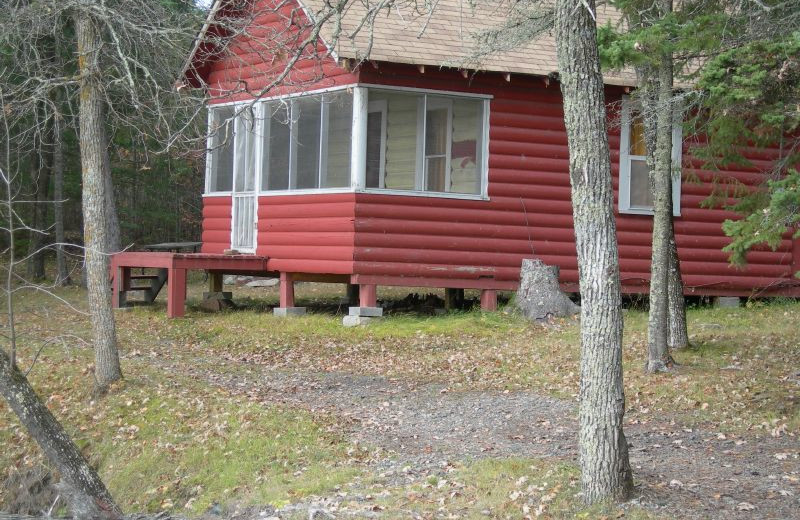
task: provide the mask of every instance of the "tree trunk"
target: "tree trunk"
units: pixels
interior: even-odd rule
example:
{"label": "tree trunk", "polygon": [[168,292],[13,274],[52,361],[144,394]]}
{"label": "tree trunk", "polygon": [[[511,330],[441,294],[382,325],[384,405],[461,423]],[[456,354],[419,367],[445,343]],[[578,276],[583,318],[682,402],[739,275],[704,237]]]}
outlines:
{"label": "tree trunk", "polygon": [[668,279],[668,300],[669,340],[668,346],[670,350],[685,348],[689,346],[688,330],[684,292],[684,286],[682,278],[680,262],[674,234],[674,226],[672,221],[670,221],[670,234],[669,238],[670,260]]}
{"label": "tree trunk", "polygon": [[61,476],[60,491],[67,502],[74,518],[108,519],[121,517],[121,512],[96,472],[88,463],[62,426],[43,403],[22,373],[12,365],[6,352],[0,349],[0,392],[28,432],[45,454],[49,462]]}
{"label": "tree trunk", "polygon": [[623,329],[618,255],[603,81],[597,48],[594,0],[556,0],[555,32],[570,156],[570,173],[574,222],[581,294],[581,372],[579,416],[580,422],[579,434],[581,477],[584,499],[589,503],[610,499],[625,499],[630,495],[633,485],[627,442],[622,428],[625,406],[622,369],[622,335]]}
{"label": "tree trunk", "polygon": [[64,195],[63,191],[64,175],[63,130],[61,126],[61,114],[57,112],[54,116],[53,162],[54,190],[53,198],[54,202],[54,209],[56,252],[56,270],[55,285],[64,286],[71,284],[64,248],[65,239],[64,228],[64,210],[63,205]]}
{"label": "tree trunk", "polygon": [[43,135],[39,138],[34,150],[36,157],[32,182],[35,188],[32,218],[30,223],[28,256],[26,268],[26,275],[31,280],[41,280],[45,278],[45,259],[42,249],[45,244],[46,235],[44,231],[46,220],[51,167],[52,163],[52,123],[48,121]]}
{"label": "tree trunk", "polygon": [[82,171],[82,201],[84,224],[85,265],[89,303],[95,342],[95,382],[97,391],[105,392],[110,384],[122,378],[117,347],[114,315],[112,309],[108,254],[113,232],[108,228],[112,220],[109,204],[110,170],[104,114],[104,98],[98,82],[100,73],[99,52],[102,42],[92,19],[85,11],[75,15],[75,21],[80,69],[80,144]]}
{"label": "tree trunk", "polygon": [[[672,361],[668,349],[669,326],[668,315],[668,277],[670,265],[670,231],[672,219],[672,142],[673,108],[672,97],[673,76],[672,55],[668,52],[663,54],[655,70],[657,74],[656,88],[655,103],[655,107],[646,111],[645,118],[655,119],[655,138],[654,165],[650,170],[650,181],[654,204],[651,274],[649,302],[650,306],[648,328],[648,357],[646,369],[649,373],[667,371]],[[665,16],[672,11],[672,0],[661,0],[661,16]]]}

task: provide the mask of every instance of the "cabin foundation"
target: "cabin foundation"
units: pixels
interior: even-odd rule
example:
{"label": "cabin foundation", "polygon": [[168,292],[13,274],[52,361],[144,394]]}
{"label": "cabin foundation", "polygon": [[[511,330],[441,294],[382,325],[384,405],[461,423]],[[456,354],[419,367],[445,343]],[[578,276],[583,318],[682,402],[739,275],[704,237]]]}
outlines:
{"label": "cabin foundation", "polygon": [[294,275],[291,273],[281,272],[279,278],[280,282],[279,295],[279,307],[273,308],[273,315],[280,317],[300,316],[306,314],[306,307],[298,307],[294,305],[295,301],[294,294]]}
{"label": "cabin foundation", "polygon": [[275,307],[273,311],[274,316],[281,317],[292,317],[305,315],[307,309],[304,307]]}

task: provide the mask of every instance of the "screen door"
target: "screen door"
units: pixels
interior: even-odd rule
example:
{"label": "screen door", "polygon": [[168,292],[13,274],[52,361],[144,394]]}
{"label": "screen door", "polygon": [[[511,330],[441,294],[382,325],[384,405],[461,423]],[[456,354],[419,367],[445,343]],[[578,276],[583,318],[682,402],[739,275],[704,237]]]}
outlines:
{"label": "screen door", "polygon": [[238,114],[235,121],[235,144],[234,178],[232,194],[232,228],[231,247],[237,251],[249,253],[255,252],[257,231],[257,208],[256,177],[257,172],[256,147],[256,119],[252,108],[248,107]]}

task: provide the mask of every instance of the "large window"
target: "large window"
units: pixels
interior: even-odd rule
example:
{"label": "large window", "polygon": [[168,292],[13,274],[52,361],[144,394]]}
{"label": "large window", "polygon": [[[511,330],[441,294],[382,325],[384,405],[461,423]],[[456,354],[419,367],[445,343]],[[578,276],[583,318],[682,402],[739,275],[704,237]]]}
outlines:
{"label": "large window", "polygon": [[[620,153],[619,209],[622,213],[645,214],[653,214],[653,196],[650,185],[649,176],[649,169],[646,162],[647,151],[645,142],[643,117],[636,104],[627,97],[623,99]],[[673,215],[680,215],[680,210],[682,142],[682,128],[678,117],[673,126],[673,144],[672,157],[673,179]]]}
{"label": "large window", "polygon": [[484,119],[485,101],[480,99],[370,89],[367,125],[366,154],[366,188],[480,195],[483,189],[485,129]]}
{"label": "large window", "polygon": [[255,189],[264,194],[288,191],[333,189],[376,190],[404,194],[418,193],[481,196],[485,192],[488,101],[482,98],[411,91],[358,87],[345,90],[211,108],[210,117],[209,158],[206,192],[210,194]]}

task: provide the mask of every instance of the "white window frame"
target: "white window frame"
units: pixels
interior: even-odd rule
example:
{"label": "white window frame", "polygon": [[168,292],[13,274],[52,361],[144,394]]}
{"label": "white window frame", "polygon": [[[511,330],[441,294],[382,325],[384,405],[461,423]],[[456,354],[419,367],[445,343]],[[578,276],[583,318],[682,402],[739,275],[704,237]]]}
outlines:
{"label": "white window frame", "polygon": [[[363,83],[344,85],[289,94],[264,97],[255,102],[261,115],[257,120],[258,134],[264,139],[263,133],[269,131],[265,106],[276,101],[288,102],[290,109],[291,124],[295,124],[291,111],[297,98],[344,91],[351,91],[353,95],[353,119],[351,143],[351,159],[350,186],[333,188],[297,189],[291,185],[296,176],[291,173],[296,166],[296,147],[290,145],[289,174],[290,189],[286,190],[265,190],[262,186],[262,176],[265,172],[267,156],[269,152],[260,140],[256,145],[261,166],[256,175],[256,190],[258,197],[329,193],[375,193],[404,196],[477,200],[488,200],[488,172],[490,135],[489,128],[491,95],[384,85]],[[476,161],[480,169],[476,182],[480,184],[478,193],[435,192],[423,190],[424,134],[420,135],[422,139],[421,148],[418,147],[415,189],[409,190],[378,188],[365,188],[367,115],[371,110],[368,95],[369,89],[426,94],[438,97],[482,100],[482,120],[478,135],[483,145],[477,150]],[[209,186],[212,163],[211,147],[213,142],[210,132],[207,138],[206,172],[204,197],[232,196],[232,192],[209,192]],[[385,179],[385,167],[387,110],[382,119],[382,154],[380,182],[382,187]],[[208,124],[211,129],[213,109],[231,105],[244,105],[254,103],[252,100],[219,103],[209,106]],[[320,183],[326,179],[328,173],[320,167]],[[321,141],[320,163],[326,160]],[[322,132],[329,121],[322,117]],[[290,130],[290,134],[296,135],[296,131]],[[422,123],[426,119],[423,111]]]}
{"label": "white window frame", "polygon": [[[631,119],[634,103],[629,96],[623,96],[622,101],[620,150],[619,161],[619,212],[623,214],[653,215],[654,211],[650,208],[632,206],[630,200],[631,170],[631,161],[637,160],[646,161],[646,156],[630,155]],[[673,216],[681,216],[681,179],[682,157],[682,122],[680,116],[681,112],[677,110],[674,120],[672,134],[672,165],[673,173],[672,178]]]}
{"label": "white window frame", "polygon": [[[381,85],[369,85],[368,90],[379,90],[393,92],[408,92],[422,94],[418,102],[415,188],[411,190],[385,188],[385,172],[383,164],[379,188],[366,188],[364,182],[359,185],[364,192],[408,196],[450,198],[478,200],[488,200],[489,119],[490,101],[493,96],[405,87],[388,87]],[[451,179],[452,115],[452,103],[455,98],[482,100],[478,134],[482,146],[477,150],[476,163],[480,169],[476,182],[480,184],[476,193],[464,193],[445,191],[429,191],[425,189],[427,182],[426,172],[425,137],[429,96],[434,97],[434,105],[448,106],[449,120],[445,187],[449,188]]]}

